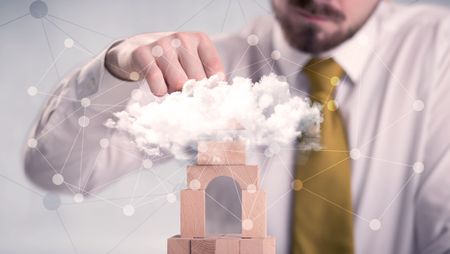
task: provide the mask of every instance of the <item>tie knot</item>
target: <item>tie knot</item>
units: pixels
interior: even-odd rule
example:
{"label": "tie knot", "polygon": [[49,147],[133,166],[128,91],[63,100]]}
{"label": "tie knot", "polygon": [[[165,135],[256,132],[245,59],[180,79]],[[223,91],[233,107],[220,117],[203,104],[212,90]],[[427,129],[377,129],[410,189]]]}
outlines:
{"label": "tie knot", "polygon": [[312,99],[323,103],[326,102],[334,97],[334,92],[336,87],[340,82],[340,80],[344,73],[344,71],[338,63],[331,58],[325,59],[312,58],[303,68],[303,72],[308,78],[311,84],[310,89],[310,95]]}

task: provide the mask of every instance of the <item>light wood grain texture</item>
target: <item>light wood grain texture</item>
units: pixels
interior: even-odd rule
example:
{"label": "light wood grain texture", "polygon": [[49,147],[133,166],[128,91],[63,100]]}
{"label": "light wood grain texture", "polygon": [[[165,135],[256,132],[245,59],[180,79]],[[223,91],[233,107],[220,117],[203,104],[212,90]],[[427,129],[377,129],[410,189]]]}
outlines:
{"label": "light wood grain texture", "polygon": [[226,165],[218,166],[220,165],[203,166],[197,165],[199,166],[188,166],[187,171],[187,177],[188,185],[193,180],[198,180],[200,183],[200,189],[205,190],[210,182],[214,179],[219,176],[226,176],[230,177],[236,181],[239,185],[242,190],[246,190],[249,185],[253,185],[258,189],[259,181],[259,171],[257,165],[243,165],[239,166],[235,165]]}
{"label": "light wood grain texture", "polygon": [[245,144],[240,141],[199,141],[198,146],[197,165],[244,165],[246,161]]}
{"label": "light wood grain texture", "polygon": [[240,238],[235,237],[221,236],[212,236],[202,239],[191,239],[191,253],[194,254],[239,254],[239,244]]}
{"label": "light wood grain texture", "polygon": [[167,254],[190,254],[191,245],[190,242],[191,240],[187,238],[182,238],[178,235],[168,239],[167,244]]}
{"label": "light wood grain texture", "polygon": [[180,194],[180,215],[181,237],[205,237],[205,190],[182,190]]}
{"label": "light wood grain texture", "polygon": [[267,228],[266,199],[266,195],[264,191],[255,191],[251,192],[247,191],[242,191],[242,237],[267,237]]}
{"label": "light wood grain texture", "polygon": [[240,240],[240,254],[274,254],[276,253],[275,238],[274,238],[270,236],[269,237],[263,238],[244,238]]}

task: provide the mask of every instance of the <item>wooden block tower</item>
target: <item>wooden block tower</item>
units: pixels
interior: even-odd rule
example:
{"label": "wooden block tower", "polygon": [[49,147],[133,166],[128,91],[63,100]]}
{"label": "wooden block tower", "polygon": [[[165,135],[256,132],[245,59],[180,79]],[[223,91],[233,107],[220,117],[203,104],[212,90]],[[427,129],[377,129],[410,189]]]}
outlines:
{"label": "wooden block tower", "polygon": [[[167,254],[275,254],[275,239],[267,235],[266,193],[259,189],[259,168],[255,165],[246,165],[245,143],[238,141],[199,141],[198,148],[197,165],[188,166],[187,175],[188,189],[182,190],[180,194],[180,205],[181,211],[180,215],[181,234],[167,239]],[[242,233],[238,235],[207,235],[205,223],[205,192],[208,185],[212,180],[220,176],[229,176],[239,184],[242,194]]]}

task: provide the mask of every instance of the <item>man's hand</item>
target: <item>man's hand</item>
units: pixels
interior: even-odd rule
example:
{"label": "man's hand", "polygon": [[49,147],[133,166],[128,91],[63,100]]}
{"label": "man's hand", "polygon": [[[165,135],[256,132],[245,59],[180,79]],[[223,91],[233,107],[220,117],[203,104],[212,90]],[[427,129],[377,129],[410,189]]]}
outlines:
{"label": "man's hand", "polygon": [[126,80],[139,80],[145,78],[153,94],[157,96],[162,96],[168,93],[181,90],[184,83],[189,79],[194,79],[198,80],[219,73],[223,76],[223,67],[216,49],[211,41],[206,34],[194,32],[178,32],[176,33],[154,33],[138,35],[125,40],[114,46],[107,52],[105,60],[105,65],[112,74],[117,77]]}

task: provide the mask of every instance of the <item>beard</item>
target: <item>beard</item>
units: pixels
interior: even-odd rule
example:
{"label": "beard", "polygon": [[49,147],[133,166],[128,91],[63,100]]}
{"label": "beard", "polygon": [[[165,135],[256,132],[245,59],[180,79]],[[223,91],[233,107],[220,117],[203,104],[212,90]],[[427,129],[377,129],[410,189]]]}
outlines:
{"label": "beard", "polygon": [[336,47],[353,36],[362,26],[368,18],[359,24],[355,25],[354,27],[346,28],[342,25],[346,18],[344,14],[327,5],[321,5],[315,4],[313,0],[290,0],[288,5],[295,7],[299,7],[315,15],[321,15],[327,17],[336,24],[337,28],[334,32],[328,33],[316,24],[304,21],[302,17],[296,16],[284,15],[283,10],[280,10],[273,4],[275,15],[282,28],[285,38],[291,46],[306,53],[317,54],[324,52]]}

